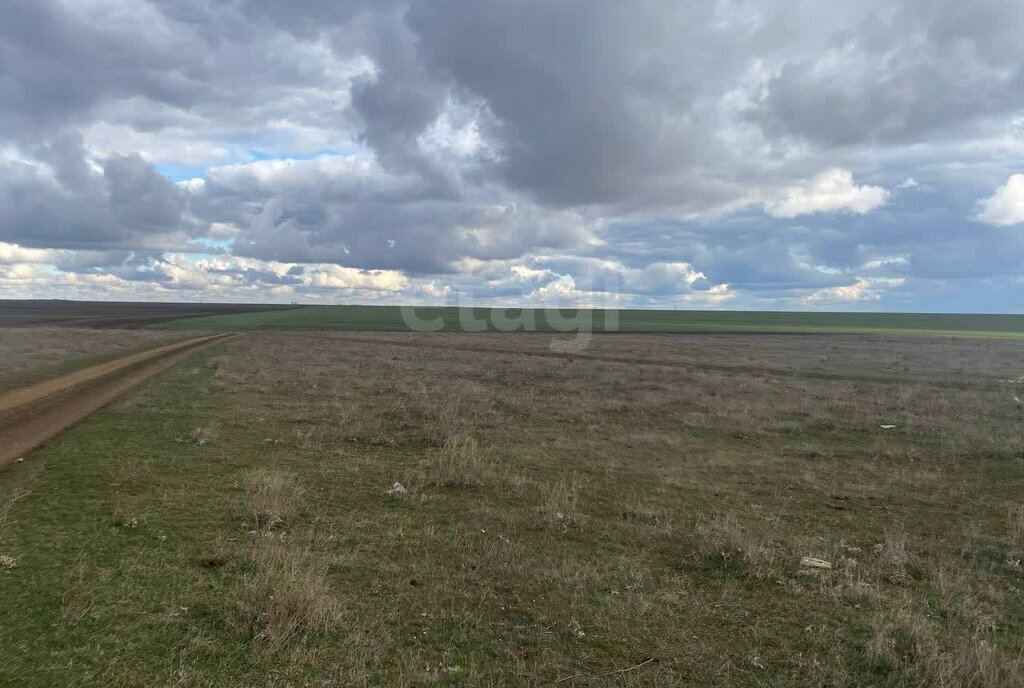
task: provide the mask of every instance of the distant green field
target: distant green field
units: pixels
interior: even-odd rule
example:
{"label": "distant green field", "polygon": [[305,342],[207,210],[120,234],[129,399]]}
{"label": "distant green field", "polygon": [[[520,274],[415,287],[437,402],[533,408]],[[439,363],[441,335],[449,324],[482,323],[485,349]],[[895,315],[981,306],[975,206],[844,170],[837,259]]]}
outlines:
{"label": "distant green field", "polygon": [[297,309],[230,314],[177,320],[158,327],[178,329],[299,329],[365,331],[512,331],[523,330],[551,332],[589,329],[594,332],[709,333],[887,333],[1012,338],[1024,338],[1024,315],[1004,315],[713,311],[622,310],[618,311],[565,309],[559,310],[420,307],[413,310],[423,327],[414,327],[415,321],[407,322],[398,306],[311,306]]}

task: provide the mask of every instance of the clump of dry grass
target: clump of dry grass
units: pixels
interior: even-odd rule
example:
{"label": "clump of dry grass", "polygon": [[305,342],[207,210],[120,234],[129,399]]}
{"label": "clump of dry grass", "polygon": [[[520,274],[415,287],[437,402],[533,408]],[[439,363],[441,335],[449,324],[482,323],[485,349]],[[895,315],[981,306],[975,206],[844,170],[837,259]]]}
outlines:
{"label": "clump of dry grass", "polygon": [[584,517],[580,510],[580,498],[581,486],[579,481],[575,476],[570,479],[563,479],[549,486],[546,490],[542,513],[546,522],[561,532],[565,532],[572,528],[583,526]]}
{"label": "clump of dry grass", "polygon": [[187,444],[194,447],[204,446],[213,442],[217,438],[218,431],[215,425],[197,427],[190,431],[187,435],[178,437],[175,441],[180,444]]}
{"label": "clump of dry grass", "polygon": [[1004,627],[1005,602],[1001,590],[978,577],[978,572],[964,569],[961,564],[932,561],[931,566],[912,551],[903,532],[888,532],[884,543],[875,547],[879,558],[874,570],[878,577],[891,583],[902,583],[909,579],[911,570],[934,591],[934,597],[925,603],[911,587],[890,588],[875,586],[870,594],[875,610],[872,620],[873,634],[865,649],[868,657],[883,669],[900,673],[913,685],[958,686],[1019,686],[1020,676],[1024,675],[1024,660],[1019,651],[996,642]]}
{"label": "clump of dry grass", "polygon": [[0,538],[2,538],[5,530],[9,522],[10,512],[19,501],[29,496],[29,491],[22,489],[15,489],[4,501],[0,506]]}
{"label": "clump of dry grass", "polygon": [[967,637],[961,634],[950,635],[939,624],[904,605],[878,613],[874,620],[874,633],[865,648],[868,658],[885,670],[902,674],[909,679],[912,685],[961,687],[980,686],[991,688],[1018,686],[1020,678],[1024,673],[1024,661],[977,636]]}
{"label": "clump of dry grass", "polygon": [[188,439],[189,443],[194,446],[204,446],[212,442],[217,437],[217,431],[216,426],[212,426],[197,427],[190,432]]}
{"label": "clump of dry grass", "polygon": [[251,557],[255,571],[246,577],[241,588],[241,610],[243,622],[255,627],[254,638],[267,642],[269,648],[273,649],[299,634],[324,629],[337,618],[337,606],[328,589],[325,563],[281,533],[274,532],[275,526],[293,523],[300,509],[303,491],[292,474],[262,469],[252,474],[250,498],[252,514],[257,527],[251,547]]}
{"label": "clump of dry grass", "polygon": [[123,528],[136,528],[145,525],[147,520],[147,505],[137,496],[126,493],[122,493],[115,496],[111,511],[112,522],[115,526]]}
{"label": "clump of dry grass", "polygon": [[293,475],[261,469],[253,474],[250,483],[252,514],[256,528],[269,530],[279,525],[292,521],[298,512],[303,491],[296,481]]}
{"label": "clump of dry grass", "polygon": [[454,396],[442,396],[434,395],[429,400],[425,400],[421,411],[429,420],[427,428],[428,437],[433,443],[443,446],[453,438],[464,434],[471,428],[471,422],[476,414],[476,409],[467,401],[460,397]]}
{"label": "clump of dry grass", "polygon": [[733,514],[719,514],[709,518],[699,519],[696,528],[698,539],[698,550],[700,555],[708,559],[738,560],[743,562],[752,576],[756,578],[769,578],[777,575],[778,563],[778,554],[775,548],[768,544],[764,538],[756,536],[743,527]]}
{"label": "clump of dry grass", "polygon": [[1008,515],[1008,557],[1018,560],[1024,559],[1024,505],[1016,505],[1010,508]]}
{"label": "clump of dry grass", "polygon": [[457,434],[448,437],[438,451],[432,453],[428,460],[428,464],[421,469],[424,474],[425,483],[450,487],[472,487],[482,485],[487,478],[488,463],[476,439],[471,436],[463,434]]}
{"label": "clump of dry grass", "polygon": [[300,634],[324,630],[338,619],[338,607],[330,592],[326,577],[326,564],[304,550],[294,548],[277,535],[263,534],[254,543],[252,556],[256,571],[243,582],[241,608],[242,620],[255,627],[254,637],[267,643],[271,650]]}
{"label": "clump of dry grass", "polygon": [[645,526],[671,528],[671,520],[667,510],[643,499],[637,495],[632,495],[623,502],[620,515],[624,521],[638,525]]}
{"label": "clump of dry grass", "polygon": [[898,530],[891,530],[886,532],[884,541],[874,546],[874,552],[877,556],[872,569],[875,578],[882,579],[892,583],[901,584],[909,582],[911,578],[910,571],[913,561],[906,534]]}
{"label": "clump of dry grass", "polygon": [[113,517],[114,525],[126,528],[136,528],[146,524],[146,517],[141,515],[133,515],[129,512],[119,509],[117,509]]}

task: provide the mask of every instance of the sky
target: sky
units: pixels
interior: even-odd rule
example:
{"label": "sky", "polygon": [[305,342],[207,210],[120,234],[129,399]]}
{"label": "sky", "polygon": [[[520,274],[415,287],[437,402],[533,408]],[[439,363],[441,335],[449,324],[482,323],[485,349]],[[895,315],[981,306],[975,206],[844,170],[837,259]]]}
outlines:
{"label": "sky", "polygon": [[1024,312],[1024,4],[1018,0],[855,0],[838,4],[809,0],[339,0],[0,0],[0,297],[178,301],[577,306],[652,308]]}

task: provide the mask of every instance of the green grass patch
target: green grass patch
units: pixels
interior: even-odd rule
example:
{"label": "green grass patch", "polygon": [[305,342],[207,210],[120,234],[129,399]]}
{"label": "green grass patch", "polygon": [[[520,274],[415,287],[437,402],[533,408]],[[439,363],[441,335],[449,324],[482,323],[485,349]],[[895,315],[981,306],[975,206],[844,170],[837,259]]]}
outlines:
{"label": "green grass patch", "polygon": [[1024,338],[1024,315],[984,315],[958,314],[708,311],[544,309],[507,309],[436,307],[418,307],[413,310],[416,320],[407,320],[399,306],[311,306],[287,310],[234,314],[178,320],[158,326],[173,329],[295,329],[373,331],[514,331],[523,330],[549,332],[587,330],[595,332],[666,333],[876,333],[997,338]]}

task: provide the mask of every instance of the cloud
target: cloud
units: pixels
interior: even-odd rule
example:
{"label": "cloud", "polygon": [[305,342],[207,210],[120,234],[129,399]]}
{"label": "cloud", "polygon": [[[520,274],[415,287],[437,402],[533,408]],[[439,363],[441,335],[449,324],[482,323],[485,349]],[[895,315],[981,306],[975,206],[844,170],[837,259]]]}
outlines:
{"label": "cloud", "polygon": [[835,287],[814,291],[804,298],[805,302],[812,305],[833,304],[848,302],[877,301],[883,297],[884,290],[904,286],[905,280],[901,278],[863,278],[856,280],[853,284]]}
{"label": "cloud", "polygon": [[977,217],[980,221],[995,225],[1004,226],[1012,225],[1024,222],[1024,174],[1013,174],[1004,185],[998,188],[992,196],[980,202],[980,210]]}
{"label": "cloud", "polygon": [[55,263],[66,252],[52,250],[25,248],[15,244],[0,242],[0,264],[36,264]]}
{"label": "cloud", "polygon": [[[993,227],[1018,222],[1019,161],[1024,152],[1020,115],[1024,102],[1024,6],[1012,0],[947,3],[871,0],[828,7],[810,0],[620,1],[356,0],[210,3],[205,0],[43,0],[0,7],[0,41],[6,72],[0,83],[0,260],[4,293],[141,298],[436,300],[453,303],[471,293],[492,300],[539,302],[546,298],[668,307],[689,304],[776,307],[870,303],[878,307],[993,307],[991,286],[1024,278],[1024,237]],[[997,178],[1008,183],[977,206]]]}
{"label": "cloud", "polygon": [[[674,203],[714,206],[728,196],[713,172],[695,176],[694,167],[734,157],[714,136],[732,120],[718,104],[732,78],[746,67],[744,56],[731,45],[732,31],[720,25],[719,11],[712,3],[682,6],[668,2],[643,2],[629,7],[610,1],[565,3],[558,6],[538,1],[508,4],[445,0],[433,3],[413,3],[406,21],[418,42],[421,60],[431,78],[440,83],[433,93],[452,93],[479,114],[477,127],[496,155],[483,172],[544,202],[554,204],[595,204]],[[404,74],[383,72],[379,83],[406,82]]]}
{"label": "cloud", "polygon": [[[778,62],[757,104],[747,115],[770,134],[798,138],[818,146],[893,145],[935,140],[943,135],[960,136],[982,125],[985,119],[998,116],[1011,117],[1024,103],[1024,48],[1017,37],[1024,22],[1024,8],[1014,0],[982,0],[968,6],[913,0],[894,6],[873,2],[854,3],[825,16],[809,11],[804,17],[819,20],[819,49],[795,52]],[[799,32],[793,46],[801,46]]]}
{"label": "cloud", "polygon": [[89,249],[133,248],[143,250],[177,246],[185,243],[189,222],[186,217],[186,194],[137,155],[115,155],[102,159],[91,158],[82,147],[80,137],[69,134],[30,149],[28,157],[0,156],[0,204],[5,209],[0,218],[0,241],[41,248]]}
{"label": "cloud", "polygon": [[854,183],[852,171],[834,168],[822,173],[816,177],[787,189],[780,200],[765,202],[764,209],[767,214],[777,218],[791,219],[803,215],[827,212],[848,212],[862,214],[870,212],[884,205],[889,200],[889,192],[882,187],[865,185],[858,186]]}
{"label": "cloud", "polygon": [[0,289],[6,292],[24,289],[23,295],[30,295],[32,290],[46,285],[54,290],[55,295],[96,298],[106,290],[134,297],[168,300],[183,300],[215,297],[227,300],[260,301],[269,293],[279,298],[305,297],[315,300],[334,300],[340,295],[371,301],[386,295],[400,292],[411,286],[409,278],[399,271],[347,269],[330,263],[302,265],[226,256],[199,256],[177,253],[139,261],[108,261],[101,272],[87,263],[79,265],[67,261],[67,252],[25,248],[14,244],[0,243]]}
{"label": "cloud", "polygon": [[383,271],[379,270],[367,271],[327,264],[314,267],[303,275],[303,283],[311,287],[351,290],[366,290],[388,292],[399,292],[408,286],[409,281],[405,275],[395,271]]}
{"label": "cloud", "polygon": [[351,267],[397,269],[444,274],[462,258],[501,259],[521,256],[532,249],[582,247],[597,242],[583,217],[573,210],[545,209],[517,195],[476,188],[454,196],[417,173],[392,172],[371,157],[322,155],[308,160],[261,161],[208,169],[204,183],[191,194],[191,209],[217,222],[243,228],[232,247],[237,254],[268,260],[307,262],[335,261]]}
{"label": "cloud", "polygon": [[714,284],[687,262],[657,261],[641,267],[634,267],[618,260],[560,255],[533,258],[526,261],[488,261],[466,260],[459,267],[459,277],[453,283],[456,293],[479,302],[497,301],[511,306],[523,297],[542,303],[547,299],[571,297],[579,302],[605,306],[666,304],[690,302],[718,303],[734,297],[727,284]]}

